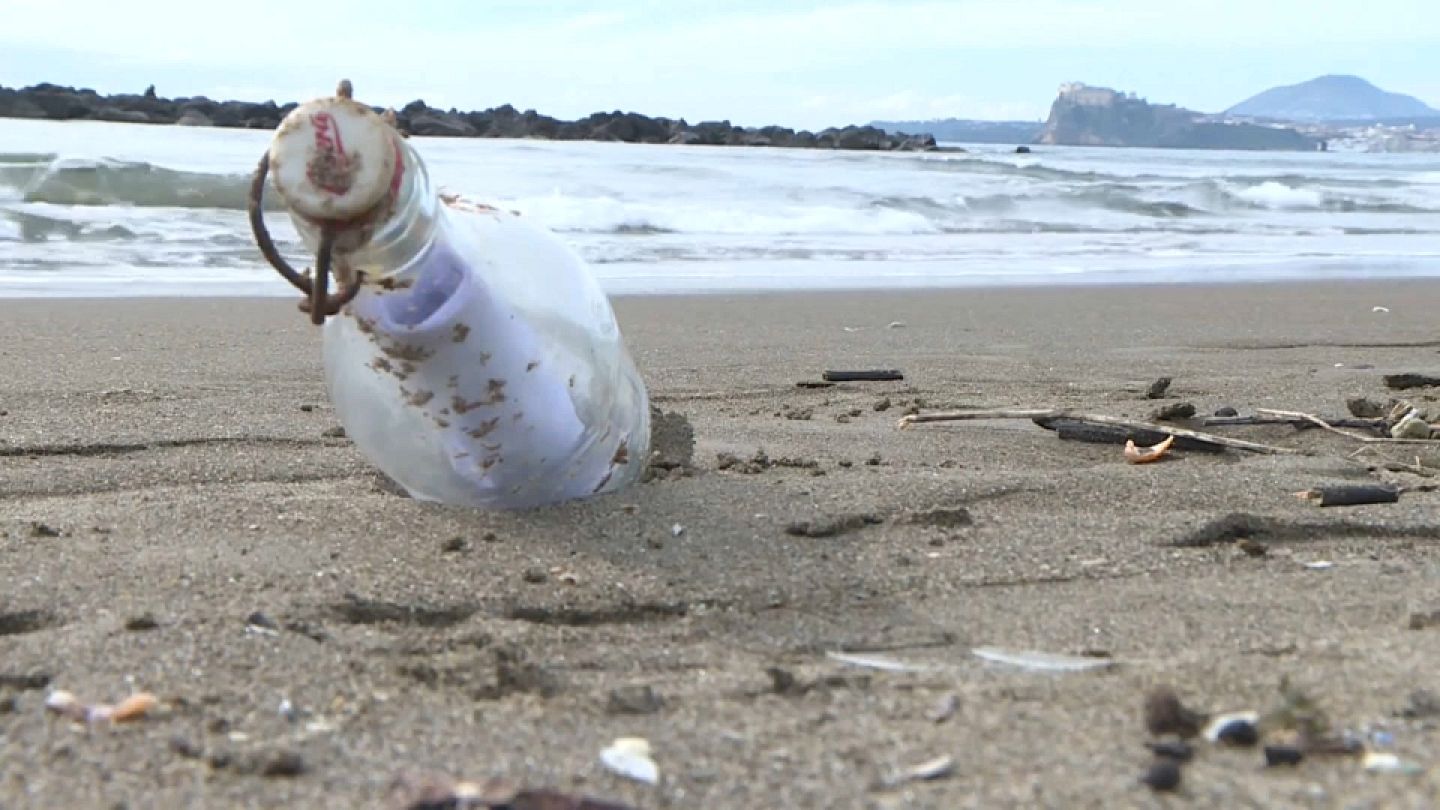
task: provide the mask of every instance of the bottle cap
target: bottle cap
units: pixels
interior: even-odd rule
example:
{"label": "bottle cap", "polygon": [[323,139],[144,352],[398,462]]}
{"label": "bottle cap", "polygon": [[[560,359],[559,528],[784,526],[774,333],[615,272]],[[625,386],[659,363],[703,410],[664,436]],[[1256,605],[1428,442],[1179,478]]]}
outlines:
{"label": "bottle cap", "polygon": [[342,95],[309,101],[289,113],[277,129],[269,150],[270,172],[276,189],[294,213],[311,220],[353,220],[377,207],[398,184],[400,170],[397,131],[369,108]]}

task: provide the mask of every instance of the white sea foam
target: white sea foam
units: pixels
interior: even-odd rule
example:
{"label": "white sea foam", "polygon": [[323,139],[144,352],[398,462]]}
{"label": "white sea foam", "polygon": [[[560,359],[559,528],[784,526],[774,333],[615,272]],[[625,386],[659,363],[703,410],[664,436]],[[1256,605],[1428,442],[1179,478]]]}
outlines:
{"label": "white sea foam", "polygon": [[[1440,160],[1426,155],[1259,153],[1041,147],[1020,158],[1004,147],[973,147],[969,153],[889,154],[832,151],[417,138],[415,143],[438,182],[471,198],[515,209],[558,232],[592,262],[611,289],[639,292],[767,287],[914,286],[1054,280],[1146,280],[1388,273],[1440,275],[1433,245],[1440,241]],[[196,290],[290,293],[254,249],[244,211],[250,175],[271,134],[263,131],[0,120],[0,294],[139,294],[175,291],[179,279],[192,279]],[[293,229],[272,195],[267,220],[283,251],[303,267]]]}
{"label": "white sea foam", "polygon": [[1266,181],[1255,186],[1240,189],[1234,193],[1239,198],[1263,207],[1282,209],[1295,209],[1316,208],[1320,206],[1324,198],[1321,193],[1312,189],[1299,188],[1272,181]]}

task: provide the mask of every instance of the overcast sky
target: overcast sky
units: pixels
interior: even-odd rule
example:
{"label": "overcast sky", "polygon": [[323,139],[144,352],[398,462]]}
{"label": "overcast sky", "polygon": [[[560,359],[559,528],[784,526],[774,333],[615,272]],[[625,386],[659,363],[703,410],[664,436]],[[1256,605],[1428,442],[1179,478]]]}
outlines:
{"label": "overcast sky", "polygon": [[329,93],[340,76],[353,79],[359,98],[371,104],[400,106],[418,97],[437,107],[471,110],[509,103],[566,119],[613,108],[697,120],[728,118],[741,125],[779,124],[812,128],[884,118],[1043,119],[1060,83],[1081,80],[1204,111],[1218,111],[1268,87],[1331,73],[1352,73],[1440,108],[1440,0],[894,0],[883,2],[784,0],[609,0],[242,0],[0,0],[0,85],[15,87],[45,81],[93,88],[103,93],[139,92],[152,82],[162,96],[296,100]]}

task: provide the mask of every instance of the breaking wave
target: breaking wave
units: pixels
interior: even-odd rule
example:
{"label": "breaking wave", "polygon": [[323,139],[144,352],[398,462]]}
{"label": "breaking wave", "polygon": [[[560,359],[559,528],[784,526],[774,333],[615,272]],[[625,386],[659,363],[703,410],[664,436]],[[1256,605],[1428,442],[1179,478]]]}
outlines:
{"label": "breaking wave", "polygon": [[[18,195],[23,202],[86,206],[125,205],[147,207],[203,208],[229,210],[246,210],[250,178],[248,174],[224,174],[174,170],[148,163],[98,159],[79,159],[43,154],[0,154],[0,189]],[[266,210],[279,210],[279,201],[267,197]]]}

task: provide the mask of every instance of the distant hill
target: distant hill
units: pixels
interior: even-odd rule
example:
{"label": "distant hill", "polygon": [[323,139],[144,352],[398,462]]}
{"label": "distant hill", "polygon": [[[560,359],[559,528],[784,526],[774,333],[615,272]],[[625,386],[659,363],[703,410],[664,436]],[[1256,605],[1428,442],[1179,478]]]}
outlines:
{"label": "distant hill", "polygon": [[1044,122],[1018,121],[988,121],[951,118],[947,119],[900,121],[873,121],[868,125],[893,133],[927,134],[940,141],[971,143],[1031,144],[1044,128]]}
{"label": "distant hill", "polygon": [[1298,84],[1271,88],[1228,109],[1225,114],[1284,121],[1311,122],[1342,121],[1370,121],[1386,119],[1440,117],[1440,110],[1435,110],[1413,96],[1384,91],[1362,78],[1348,75],[1326,75]]}
{"label": "distant hill", "polygon": [[1312,150],[1324,148],[1323,142],[1282,126],[1266,126],[1245,122],[1217,121],[1209,116],[1171,104],[1152,104],[1130,93],[1072,82],[1062,85],[1038,143],[1054,145],[1114,146],[1169,148],[1266,150]]}

